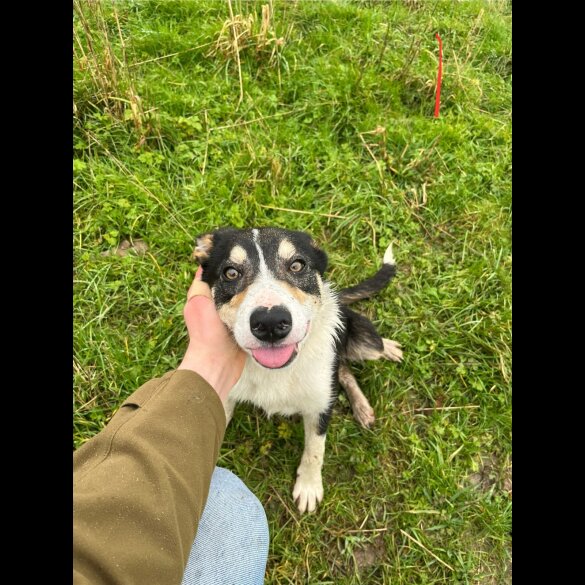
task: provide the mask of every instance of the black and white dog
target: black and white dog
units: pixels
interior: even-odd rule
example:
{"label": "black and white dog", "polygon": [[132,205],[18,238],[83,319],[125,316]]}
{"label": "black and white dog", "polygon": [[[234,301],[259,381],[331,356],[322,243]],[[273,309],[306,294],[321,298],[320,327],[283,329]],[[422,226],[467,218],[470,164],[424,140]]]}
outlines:
{"label": "black and white dog", "polygon": [[370,320],[346,307],[352,302],[369,297],[387,285],[396,271],[391,245],[386,251],[382,266],[375,275],[356,286],[337,292],[322,278],[327,266],[327,256],[306,233],[275,228],[240,229],[224,228],[198,237],[194,256],[203,268],[202,280],[209,284],[220,317],[232,333],[236,342],[248,355],[242,376],[230,394],[225,408],[229,423],[236,403],[247,401],[263,409],[269,416],[276,413],[286,415],[301,414],[304,420],[305,446],[292,495],[300,512],[313,512],[323,497],[322,469],[327,427],[340,385],[345,389],[356,420],[367,428],[374,422],[374,412],[348,366],[348,361],[362,361],[383,358],[401,362],[402,354],[399,343],[380,337]]}

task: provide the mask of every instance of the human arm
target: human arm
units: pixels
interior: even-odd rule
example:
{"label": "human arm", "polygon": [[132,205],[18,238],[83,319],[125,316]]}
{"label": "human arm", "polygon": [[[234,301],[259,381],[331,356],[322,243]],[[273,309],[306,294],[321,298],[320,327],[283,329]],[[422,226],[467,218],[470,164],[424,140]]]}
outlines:
{"label": "human arm", "polygon": [[[238,350],[229,345],[230,339],[213,306],[200,296],[210,290],[196,284],[197,295],[190,294],[184,313],[190,336],[189,347],[179,369],[146,383],[126,400],[104,430],[80,447],[74,454],[74,584],[155,583],[162,585],[180,583],[188,556],[207,497],[210,483],[225,429],[225,416],[220,397],[226,395],[241,373],[243,359]],[[213,346],[215,350],[214,362],[209,359]]]}

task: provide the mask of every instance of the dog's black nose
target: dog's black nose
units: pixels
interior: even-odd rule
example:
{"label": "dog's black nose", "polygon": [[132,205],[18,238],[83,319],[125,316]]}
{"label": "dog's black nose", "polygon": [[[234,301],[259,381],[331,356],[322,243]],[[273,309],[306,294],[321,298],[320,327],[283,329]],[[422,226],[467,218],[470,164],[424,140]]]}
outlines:
{"label": "dog's black nose", "polygon": [[262,341],[274,342],[286,337],[292,328],[292,318],[290,313],[284,306],[275,306],[270,308],[263,307],[259,307],[254,310],[250,317],[250,327],[252,332],[255,337]]}

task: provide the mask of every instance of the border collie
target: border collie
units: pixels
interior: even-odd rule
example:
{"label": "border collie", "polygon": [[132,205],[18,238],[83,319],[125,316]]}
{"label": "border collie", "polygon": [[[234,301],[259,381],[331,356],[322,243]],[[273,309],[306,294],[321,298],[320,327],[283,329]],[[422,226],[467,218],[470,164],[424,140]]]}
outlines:
{"label": "border collie", "polygon": [[374,423],[374,412],[349,368],[348,362],[383,358],[399,362],[402,358],[401,346],[397,342],[381,337],[367,318],[349,309],[347,304],[369,297],[386,286],[397,272],[391,246],[385,252],[382,266],[374,276],[353,287],[336,292],[323,277],[327,264],[327,256],[307,233],[276,228],[241,229],[223,228],[198,237],[194,257],[203,267],[202,280],[208,283],[221,319],[231,332],[236,342],[248,355],[241,378],[231,392],[225,407],[228,423],[236,403],[247,401],[263,409],[268,416],[301,414],[304,422],[305,444],[293,491],[293,497],[300,512],[313,512],[323,497],[322,470],[327,426],[341,385],[347,394],[355,419],[366,428]]}

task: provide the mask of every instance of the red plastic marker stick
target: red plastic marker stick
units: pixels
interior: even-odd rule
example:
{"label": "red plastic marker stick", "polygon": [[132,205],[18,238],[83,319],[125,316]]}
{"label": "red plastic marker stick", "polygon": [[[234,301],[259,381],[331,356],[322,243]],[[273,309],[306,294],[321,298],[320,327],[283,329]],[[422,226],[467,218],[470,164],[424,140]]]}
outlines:
{"label": "red plastic marker stick", "polygon": [[440,36],[436,33],[436,38],[439,44],[439,64],[438,69],[437,84],[434,115],[435,118],[439,117],[440,101],[441,88],[442,80],[442,62],[443,58],[442,51],[442,41]]}

